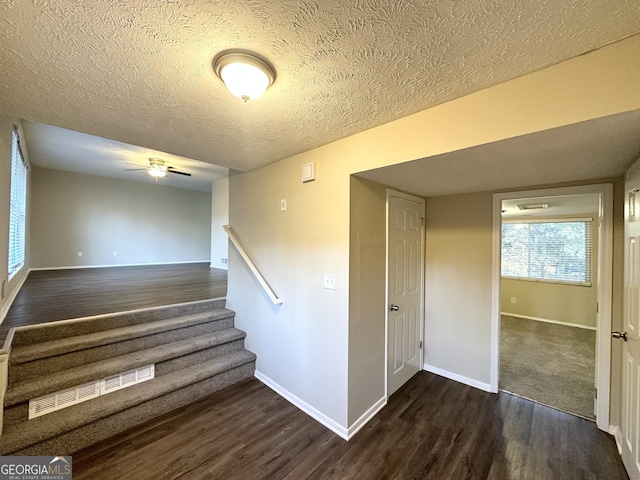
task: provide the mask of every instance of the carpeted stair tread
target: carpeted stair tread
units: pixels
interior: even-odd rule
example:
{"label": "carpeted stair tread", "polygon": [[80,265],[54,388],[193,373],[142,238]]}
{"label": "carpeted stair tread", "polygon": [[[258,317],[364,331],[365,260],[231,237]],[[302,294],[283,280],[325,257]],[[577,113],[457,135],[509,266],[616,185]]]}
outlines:
{"label": "carpeted stair tread", "polygon": [[21,423],[7,427],[0,438],[0,454],[4,455],[27,447],[125,410],[152,399],[183,388],[232,369],[255,361],[255,354],[242,350],[221,356],[204,363],[195,365],[131,387],[123,389],[71,407]]}
{"label": "carpeted stair tread", "polygon": [[234,327],[234,317],[220,318],[212,322],[201,323],[122,341],[98,346],[19,364],[11,363],[9,369],[9,381],[10,385],[30,380],[34,378],[51,375],[56,372],[79,366],[86,363],[92,363],[108,358],[127,354],[142,350],[183,340]]}
{"label": "carpeted stair tread", "polygon": [[10,364],[25,363],[40,359],[117,342],[185,327],[201,323],[205,323],[233,316],[234,312],[227,309],[220,309],[215,311],[200,313],[112,329],[81,335],[23,346],[13,348],[10,357]]}
{"label": "carpeted stair tread", "polygon": [[144,308],[138,310],[109,313],[86,317],[40,324],[32,328],[18,328],[15,333],[12,344],[14,347],[49,341],[79,335],[83,335],[100,331],[140,324],[146,322],[157,321],[172,318],[217,310],[225,307],[225,298],[164,306]]}
{"label": "carpeted stair tread", "polygon": [[124,372],[146,365],[152,364],[189,354],[205,349],[244,338],[246,333],[235,328],[232,328],[158,346],[59,371],[45,379],[41,377],[10,385],[5,396],[4,403],[6,407],[51,393]]}

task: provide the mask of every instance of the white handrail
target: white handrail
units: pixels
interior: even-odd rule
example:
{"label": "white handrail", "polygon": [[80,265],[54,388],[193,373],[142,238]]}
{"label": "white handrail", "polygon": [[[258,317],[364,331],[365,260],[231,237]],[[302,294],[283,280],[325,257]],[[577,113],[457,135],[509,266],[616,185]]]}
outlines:
{"label": "white handrail", "polygon": [[229,225],[224,225],[223,227],[229,238],[236,248],[254,275],[274,304],[278,305],[283,303],[283,300],[277,297],[257,268],[251,259],[240,244],[234,233]]}

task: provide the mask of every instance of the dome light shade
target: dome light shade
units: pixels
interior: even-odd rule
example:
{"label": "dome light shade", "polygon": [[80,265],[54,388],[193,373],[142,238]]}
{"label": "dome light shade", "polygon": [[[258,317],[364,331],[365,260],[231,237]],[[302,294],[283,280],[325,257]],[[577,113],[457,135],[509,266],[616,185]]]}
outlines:
{"label": "dome light shade", "polygon": [[242,51],[228,51],[220,54],[214,59],[213,66],[216,73],[222,80],[231,93],[245,101],[258,99],[275,80],[275,73],[272,67],[264,60],[258,57],[254,54]]}
{"label": "dome light shade", "polygon": [[167,174],[168,167],[166,166],[164,161],[156,158],[149,158],[150,166],[148,172],[151,176],[156,177],[156,182],[158,177],[165,177]]}

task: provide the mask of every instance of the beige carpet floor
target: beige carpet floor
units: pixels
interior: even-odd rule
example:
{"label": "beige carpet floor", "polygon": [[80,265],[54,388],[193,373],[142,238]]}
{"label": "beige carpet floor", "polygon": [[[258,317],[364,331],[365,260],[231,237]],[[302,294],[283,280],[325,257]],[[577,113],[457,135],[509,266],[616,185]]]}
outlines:
{"label": "beige carpet floor", "polygon": [[595,331],[512,317],[502,315],[501,328],[500,389],[567,412],[594,419],[595,347]]}

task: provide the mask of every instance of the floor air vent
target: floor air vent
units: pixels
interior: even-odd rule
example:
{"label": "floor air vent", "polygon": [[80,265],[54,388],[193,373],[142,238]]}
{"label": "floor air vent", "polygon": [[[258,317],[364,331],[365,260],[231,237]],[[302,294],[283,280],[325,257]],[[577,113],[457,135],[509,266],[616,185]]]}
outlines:
{"label": "floor air vent", "polygon": [[153,364],[106,378],[67,389],[34,399],[29,401],[29,419],[35,418],[82,402],[109,393],[122,389],[154,378],[154,366]]}
{"label": "floor air vent", "polygon": [[154,365],[150,365],[104,379],[101,382],[101,394],[108,393],[154,378]]}

